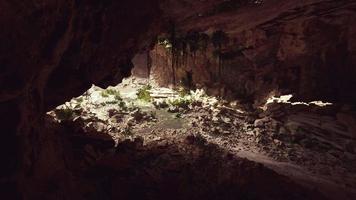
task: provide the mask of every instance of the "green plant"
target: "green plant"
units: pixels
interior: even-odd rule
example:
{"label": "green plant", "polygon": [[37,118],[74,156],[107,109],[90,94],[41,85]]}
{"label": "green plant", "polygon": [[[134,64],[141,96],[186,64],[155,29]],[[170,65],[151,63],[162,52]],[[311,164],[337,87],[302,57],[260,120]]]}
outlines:
{"label": "green plant", "polygon": [[182,114],[180,113],[176,113],[175,116],[175,118],[179,119],[182,118]]}
{"label": "green plant", "polygon": [[184,97],[190,94],[190,91],[187,89],[183,87],[178,87],[177,91],[180,97]]}
{"label": "green plant", "polygon": [[120,106],[123,110],[127,110],[128,109],[125,102],[124,101],[120,101],[119,104],[119,108]]}
{"label": "green plant", "polygon": [[189,104],[190,105],[192,102],[192,100],[183,98],[179,98],[175,99],[173,101],[169,101],[169,105],[170,104],[173,106],[184,108],[187,108]]}
{"label": "green plant", "polygon": [[99,94],[101,94],[101,96],[105,98],[109,97],[109,95],[104,91],[103,91]]}
{"label": "green plant", "polygon": [[107,98],[105,97],[109,97],[110,95],[114,96],[115,99],[119,101],[122,100],[120,92],[118,90],[110,89],[105,89],[107,90],[104,90],[101,92],[101,96]]}
{"label": "green plant", "polygon": [[137,98],[144,101],[149,102],[152,100],[149,90],[152,89],[152,86],[148,85],[145,85],[145,86],[139,89],[138,90],[137,94]]}

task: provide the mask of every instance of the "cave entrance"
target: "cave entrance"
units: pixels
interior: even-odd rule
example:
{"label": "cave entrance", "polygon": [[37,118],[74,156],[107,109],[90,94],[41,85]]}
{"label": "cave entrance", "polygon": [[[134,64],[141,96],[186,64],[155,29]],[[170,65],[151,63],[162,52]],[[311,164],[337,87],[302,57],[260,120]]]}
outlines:
{"label": "cave entrance", "polygon": [[[159,86],[151,79],[133,76],[123,80],[119,85],[103,89],[93,85],[90,89],[81,96],[73,99],[48,113],[53,122],[65,130],[65,137],[69,138],[72,155],[65,155],[69,157],[75,157],[67,163],[74,169],[73,175],[85,182],[80,182],[79,194],[90,195],[95,199],[237,199],[324,199],[321,195],[292,182],[287,178],[276,173],[260,164],[240,158],[226,149],[244,148],[239,145],[238,140],[243,138],[247,142],[247,135],[240,134],[242,128],[252,125],[246,122],[247,114],[235,105],[206,94],[203,89],[189,90],[180,87],[172,88]],[[81,191],[82,187],[95,187],[95,191]]]}
{"label": "cave entrance", "polygon": [[[104,89],[93,85],[88,91],[48,113],[50,124],[65,130],[65,137],[69,138],[74,158],[71,165],[83,172],[77,176],[84,176],[90,186],[98,186],[98,199],[168,199],[324,199],[320,195],[290,181],[289,178],[313,185],[322,184],[313,182],[316,178],[325,177],[322,170],[336,163],[349,171],[333,171],[341,176],[326,177],[331,181],[330,187],[346,174],[353,176],[355,149],[352,145],[355,139],[352,107],[339,106],[319,101],[311,102],[291,102],[292,95],[277,95],[278,91],[272,91],[260,108],[251,109],[251,105],[243,104],[236,100],[229,101],[223,98],[220,85],[217,91],[212,90],[214,86],[193,84],[198,75],[187,68],[175,71],[178,75],[173,78],[170,68],[166,71],[163,67],[171,58],[164,56],[153,62],[151,52],[144,52],[133,59],[134,66],[131,77],[126,78],[118,85]],[[339,159],[324,157],[325,153],[336,155]],[[347,181],[352,185],[355,179]],[[288,177],[281,176],[270,169]],[[349,157],[343,157],[345,151]],[[256,163],[263,163],[268,168]]]}

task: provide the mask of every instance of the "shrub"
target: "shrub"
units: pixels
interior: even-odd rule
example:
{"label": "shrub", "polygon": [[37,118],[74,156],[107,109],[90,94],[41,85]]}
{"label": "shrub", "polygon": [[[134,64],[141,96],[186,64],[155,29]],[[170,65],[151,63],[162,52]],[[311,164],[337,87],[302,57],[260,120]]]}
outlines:
{"label": "shrub", "polygon": [[175,116],[175,118],[179,119],[182,118],[182,114],[180,113],[176,113]]}
{"label": "shrub", "polygon": [[173,106],[184,108],[186,108],[193,102],[189,99],[182,98],[178,98],[176,99],[175,99],[169,102],[169,104],[171,104]]}
{"label": "shrub", "polygon": [[137,98],[144,101],[149,102],[152,100],[149,90],[153,88],[151,87],[153,86],[147,85],[143,87],[139,89],[138,88],[137,97]]}
{"label": "shrub", "polygon": [[109,95],[104,91],[102,91],[101,94],[101,96],[105,98],[109,97]]}
{"label": "shrub", "polygon": [[115,100],[121,101],[122,100],[120,92],[116,90],[112,89],[105,89],[107,90],[103,90],[101,93],[101,96],[105,98],[110,96],[110,95],[114,96]]}
{"label": "shrub", "polygon": [[187,89],[183,87],[179,87],[177,90],[178,93],[180,97],[184,97],[190,94],[190,91]]}

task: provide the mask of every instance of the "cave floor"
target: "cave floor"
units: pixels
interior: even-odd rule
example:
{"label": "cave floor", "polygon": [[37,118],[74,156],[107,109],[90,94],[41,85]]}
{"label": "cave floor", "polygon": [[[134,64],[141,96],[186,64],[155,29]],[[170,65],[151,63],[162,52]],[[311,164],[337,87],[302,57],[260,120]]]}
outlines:
{"label": "cave floor", "polygon": [[140,88],[146,87],[147,79],[130,78],[123,81],[120,85],[104,90],[94,86],[82,96],[74,99],[49,114],[58,122],[67,121],[73,121],[92,137],[98,140],[114,140],[114,148],[118,148],[129,141],[138,142],[143,146],[163,143],[168,144],[176,142],[182,145],[184,141],[192,137],[207,145],[212,145],[236,157],[243,158],[262,164],[268,168],[308,188],[317,191],[332,199],[356,199],[356,154],[354,145],[356,138],[354,126],[355,115],[351,109],[343,107],[337,116],[331,116],[335,108],[331,106],[327,108],[314,106],[282,104],[272,104],[263,112],[256,112],[247,109],[235,102],[227,102],[198,92],[193,95],[186,94],[182,95],[171,89],[154,86],[149,89],[151,97],[150,102],[138,99],[136,94]]}

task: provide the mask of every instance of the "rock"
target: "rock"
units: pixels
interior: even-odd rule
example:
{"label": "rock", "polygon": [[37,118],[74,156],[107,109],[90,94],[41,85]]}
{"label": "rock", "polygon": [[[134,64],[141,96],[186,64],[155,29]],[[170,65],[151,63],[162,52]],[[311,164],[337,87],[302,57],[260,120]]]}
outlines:
{"label": "rock", "polygon": [[136,109],[130,113],[130,117],[131,116],[136,120],[141,120],[143,116],[143,115],[139,109]]}
{"label": "rock", "polygon": [[255,137],[259,137],[261,134],[261,129],[257,128],[256,127],[253,131],[253,132],[255,136]]}
{"label": "rock", "polygon": [[259,128],[263,127],[266,121],[264,117],[263,119],[258,119],[254,121],[254,127],[258,127]]}
{"label": "rock", "polygon": [[134,117],[130,116],[126,121],[127,126],[133,126],[137,123],[134,122],[136,121]]}
{"label": "rock", "polygon": [[350,137],[355,138],[356,138],[356,117],[350,114],[344,113],[345,112],[340,112],[336,114],[336,117],[339,122],[347,127],[349,134]]}
{"label": "rock", "polygon": [[174,106],[170,105],[167,111],[173,113],[179,112],[179,108],[176,106]]}
{"label": "rock", "polygon": [[227,117],[222,117],[222,120],[226,123],[231,123],[231,119]]}
{"label": "rock", "polygon": [[225,135],[228,135],[232,133],[229,131],[224,130],[224,131],[221,132]]}
{"label": "rock", "polygon": [[282,141],[278,140],[279,139],[274,139],[273,141],[277,146],[281,146],[283,144]]}
{"label": "rock", "polygon": [[123,121],[123,116],[121,114],[117,114],[115,115],[111,117],[110,117],[109,121],[113,123],[119,123]]}
{"label": "rock", "polygon": [[287,135],[288,133],[287,129],[286,128],[282,126],[282,127],[279,128],[278,134],[281,135]]}
{"label": "rock", "polygon": [[218,122],[219,120],[219,118],[217,117],[213,117],[212,120],[214,122]]}
{"label": "rock", "polygon": [[350,153],[355,154],[356,152],[356,145],[354,141],[348,141],[345,145],[344,147],[345,151]]}

